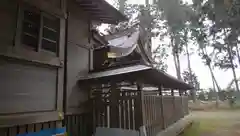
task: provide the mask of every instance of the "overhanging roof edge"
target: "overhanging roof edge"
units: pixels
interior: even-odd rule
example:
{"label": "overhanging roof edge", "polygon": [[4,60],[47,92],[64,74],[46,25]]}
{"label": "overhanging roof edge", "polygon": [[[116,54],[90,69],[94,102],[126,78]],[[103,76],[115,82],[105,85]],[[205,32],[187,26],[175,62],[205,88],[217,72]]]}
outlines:
{"label": "overhanging roof edge", "polygon": [[[104,81],[102,82],[108,82],[111,80],[115,80],[115,78],[120,77],[120,78],[122,81],[130,79],[130,78],[135,80],[135,78],[137,82],[138,78],[143,80],[144,82],[145,83],[154,85],[159,86],[157,85],[162,85],[165,87],[171,88],[174,89],[181,89],[185,90],[192,89],[193,87],[186,83],[180,80],[179,80],[168,74],[160,71],[156,69],[149,66],[143,65],[133,65],[135,66],[130,66],[122,68],[119,68],[111,70],[103,71],[99,72],[91,73],[85,76],[79,77],[79,82],[80,84],[82,80],[83,83],[89,83],[94,82],[92,83],[101,82],[102,78]],[[130,77],[125,77],[126,74],[129,74]]]}
{"label": "overhanging roof edge", "polygon": [[89,13],[90,18],[91,18],[91,14],[93,14],[94,18],[92,18],[95,21],[99,21],[103,23],[117,24],[118,23],[122,21],[124,21],[128,20],[126,16],[124,15],[119,11],[107,2],[104,0],[76,0],[81,8],[88,13]]}

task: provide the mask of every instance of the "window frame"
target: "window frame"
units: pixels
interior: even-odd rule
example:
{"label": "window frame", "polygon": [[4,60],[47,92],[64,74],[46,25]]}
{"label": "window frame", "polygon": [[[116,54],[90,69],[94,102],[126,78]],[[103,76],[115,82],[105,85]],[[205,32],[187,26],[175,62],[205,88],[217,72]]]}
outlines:
{"label": "window frame", "polygon": [[[16,32],[14,45],[13,49],[13,53],[9,55],[20,59],[21,59],[37,63],[41,63],[41,64],[53,66],[58,67],[63,67],[63,55],[60,54],[62,49],[60,49],[60,43],[63,40],[59,39],[63,37],[61,35],[62,27],[61,29],[62,25],[61,23],[66,19],[60,17],[41,10],[35,7],[31,6],[26,3],[20,3],[19,6],[17,15]],[[27,10],[35,12],[39,14],[40,14],[40,27],[38,41],[37,50],[33,50],[26,46],[27,45],[22,45],[21,39],[23,27],[24,13],[25,10]],[[59,25],[57,34],[58,40],[57,38],[56,52],[53,52],[43,49],[41,43],[42,43],[43,31],[43,17],[48,17],[46,16],[51,16],[57,18],[59,21]]]}

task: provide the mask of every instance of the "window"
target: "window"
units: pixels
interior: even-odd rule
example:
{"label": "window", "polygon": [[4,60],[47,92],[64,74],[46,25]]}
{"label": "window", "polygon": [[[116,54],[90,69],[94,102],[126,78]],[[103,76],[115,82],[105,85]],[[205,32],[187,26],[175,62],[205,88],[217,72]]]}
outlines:
{"label": "window", "polygon": [[21,44],[26,47],[31,49],[37,52],[45,51],[57,54],[58,50],[59,32],[60,23],[60,19],[56,17],[52,16],[40,11],[30,10],[25,8],[22,12],[22,18],[21,22],[22,26],[21,37]]}

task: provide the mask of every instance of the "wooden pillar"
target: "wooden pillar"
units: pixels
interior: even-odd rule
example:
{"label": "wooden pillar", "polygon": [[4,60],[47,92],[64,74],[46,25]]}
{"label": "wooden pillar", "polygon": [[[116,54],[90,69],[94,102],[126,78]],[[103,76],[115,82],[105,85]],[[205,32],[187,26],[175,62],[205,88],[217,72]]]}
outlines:
{"label": "wooden pillar", "polygon": [[158,89],[159,95],[162,96],[162,86],[159,86]]}
{"label": "wooden pillar", "polygon": [[176,121],[176,114],[178,114],[176,111],[175,98],[174,93],[174,89],[171,89],[172,102],[173,106],[173,122],[172,123]]}
{"label": "wooden pillar", "polygon": [[166,127],[165,121],[164,108],[163,98],[162,91],[162,86],[159,86],[158,89],[161,96],[161,109],[162,123],[162,129],[165,129]]}
{"label": "wooden pillar", "polygon": [[182,96],[183,94],[183,90],[180,90],[179,88],[178,93],[179,91],[179,96]]}
{"label": "wooden pillar", "polygon": [[118,128],[119,126],[119,110],[118,103],[120,92],[120,91],[117,87],[115,83],[114,83],[110,85],[112,86],[111,87],[110,89],[111,93],[110,98],[110,127],[113,128]]}
{"label": "wooden pillar", "polygon": [[175,90],[171,89],[171,96],[174,96],[174,91]]}
{"label": "wooden pillar", "polygon": [[143,97],[142,87],[138,82],[137,87],[137,91],[138,95],[136,99],[136,105],[135,109],[136,107],[135,114],[135,126],[136,130],[139,130],[142,125],[143,127],[143,118],[145,118],[144,115],[145,115],[144,113],[143,106],[144,108]]}
{"label": "wooden pillar", "polygon": [[183,90],[179,90],[179,94],[181,99],[181,117],[184,117],[184,111],[183,98]]}

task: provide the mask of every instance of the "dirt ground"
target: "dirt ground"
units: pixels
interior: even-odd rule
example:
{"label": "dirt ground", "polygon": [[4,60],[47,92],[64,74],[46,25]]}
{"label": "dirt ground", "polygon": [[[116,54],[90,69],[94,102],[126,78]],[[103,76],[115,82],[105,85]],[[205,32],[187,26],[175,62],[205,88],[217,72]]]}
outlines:
{"label": "dirt ground", "polygon": [[191,112],[191,117],[193,118],[194,122],[192,126],[185,130],[182,136],[240,136],[240,110],[234,111],[197,111]]}

